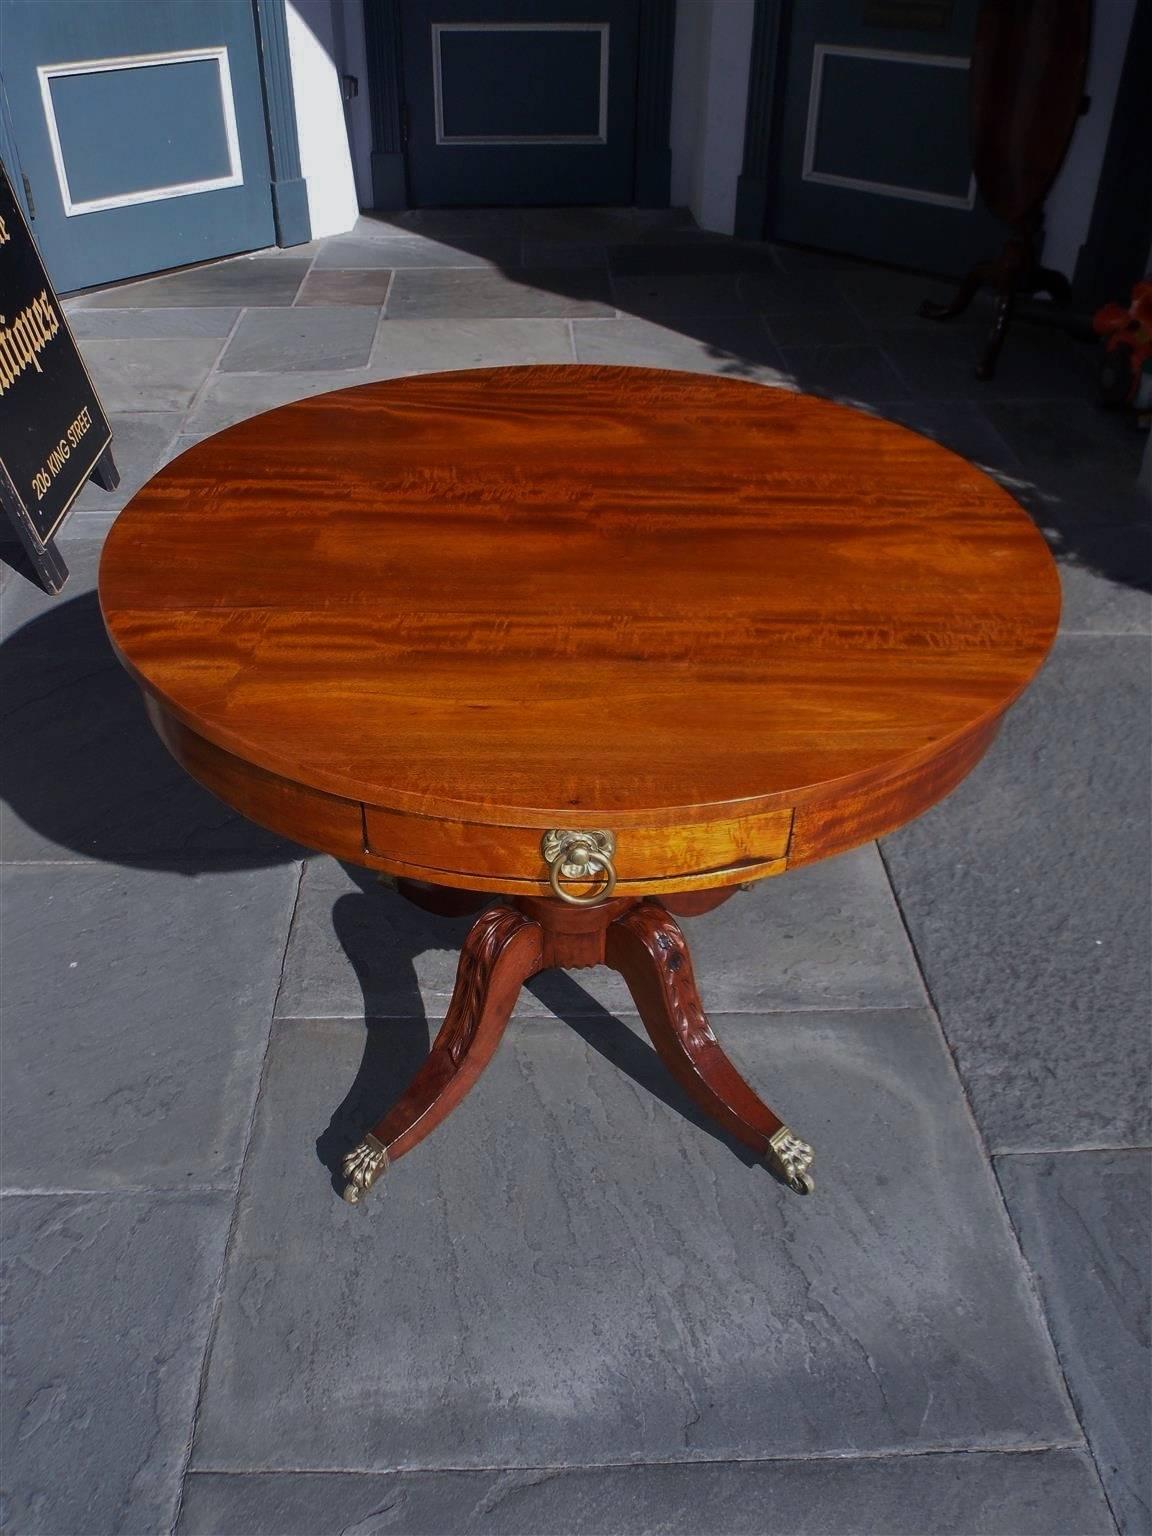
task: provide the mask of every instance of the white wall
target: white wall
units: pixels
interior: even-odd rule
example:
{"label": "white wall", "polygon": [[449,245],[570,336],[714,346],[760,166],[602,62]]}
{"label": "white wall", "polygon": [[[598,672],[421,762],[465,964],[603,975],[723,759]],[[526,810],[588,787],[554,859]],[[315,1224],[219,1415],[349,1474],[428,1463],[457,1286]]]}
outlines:
{"label": "white wall", "polygon": [[671,131],[673,205],[689,207],[702,228],[730,234],[734,228],[737,183],[742,161],[754,0],[677,0]]}
{"label": "white wall", "polygon": [[338,71],[334,56],[337,49],[329,0],[288,0],[286,10],[302,174],[306,182],[312,237],[342,233],[352,228],[359,213]]}
{"label": "white wall", "polygon": [[1071,278],[1082,245],[1088,231],[1129,36],[1137,0],[1096,0],[1086,92],[1091,98],[1091,110],[1078,121],[1065,162],[1049,196],[1045,213],[1044,263]]}
{"label": "white wall", "polygon": [[707,82],[707,57],[710,33],[710,0],[678,0],[676,13],[670,129],[671,164],[671,201],[674,206],[690,207],[696,194],[696,153],[700,133]]}
{"label": "white wall", "polygon": [[360,208],[372,207],[371,156],[372,132],[367,56],[365,43],[362,0],[329,0],[334,36],[334,59],[339,73],[351,75],[358,81],[358,94],[344,106],[355,185]]}

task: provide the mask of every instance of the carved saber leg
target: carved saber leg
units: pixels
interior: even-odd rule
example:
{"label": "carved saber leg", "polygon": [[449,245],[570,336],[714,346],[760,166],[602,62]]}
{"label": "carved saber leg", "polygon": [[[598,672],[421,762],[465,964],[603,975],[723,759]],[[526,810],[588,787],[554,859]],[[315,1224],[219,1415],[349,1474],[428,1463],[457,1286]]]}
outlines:
{"label": "carved saber leg", "polygon": [[814,1156],[811,1147],[799,1139],[759,1097],[737,1071],[716,1040],[700,1000],[685,939],[675,919],[658,903],[645,901],[615,921],[607,932],[606,961],[624,976],[653,1045],[669,1070],[698,1106],[754,1151],[797,1193],[808,1194],[814,1186],[809,1170]]}
{"label": "carved saber leg", "polygon": [[540,927],[512,907],[500,904],[489,907],[478,916],[462,947],[452,1000],[428,1057],[402,1097],[342,1163],[347,1182],[343,1198],[357,1204],[391,1163],[422,1140],[460,1103],[494,1055],[522,984],[541,966],[542,940]]}
{"label": "carved saber leg", "polygon": [[918,314],[922,317],[942,321],[951,319],[961,315],[966,311],[982,285],[990,280],[992,273],[991,264],[981,263],[969,271],[960,284],[953,298],[944,302],[926,300],[921,303]]}
{"label": "carved saber leg", "polygon": [[1013,315],[1015,303],[1015,291],[1009,286],[1005,286],[999,294],[995,313],[985,349],[975,369],[977,379],[986,380],[993,378],[998,358],[1001,350]]}

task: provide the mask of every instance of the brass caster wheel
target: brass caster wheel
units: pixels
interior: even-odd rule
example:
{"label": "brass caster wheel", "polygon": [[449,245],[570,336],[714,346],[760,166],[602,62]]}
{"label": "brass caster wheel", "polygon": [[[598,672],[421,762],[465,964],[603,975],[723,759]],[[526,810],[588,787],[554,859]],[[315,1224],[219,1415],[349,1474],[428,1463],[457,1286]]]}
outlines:
{"label": "brass caster wheel", "polygon": [[389,1161],[386,1147],[372,1135],[368,1136],[343,1158],[342,1171],[348,1181],[343,1191],[343,1199],[350,1204],[358,1204],[371,1189],[376,1181],[387,1168]]}
{"label": "brass caster wheel", "polygon": [[782,1126],[770,1139],[770,1149],[766,1161],[776,1174],[798,1195],[807,1195],[813,1192],[815,1185],[810,1169],[815,1156],[812,1147],[798,1138],[787,1126]]}

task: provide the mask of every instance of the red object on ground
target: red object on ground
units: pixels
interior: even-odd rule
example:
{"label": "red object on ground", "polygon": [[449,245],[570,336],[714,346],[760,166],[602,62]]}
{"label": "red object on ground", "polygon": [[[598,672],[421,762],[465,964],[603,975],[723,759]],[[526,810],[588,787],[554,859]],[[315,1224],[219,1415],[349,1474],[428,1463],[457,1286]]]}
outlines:
{"label": "red object on ground", "polygon": [[[1136,401],[1144,368],[1152,359],[1152,280],[1146,279],[1134,284],[1129,308],[1117,303],[1102,306],[1093,317],[1093,328],[1105,341],[1106,353],[1117,355],[1108,359],[1103,371],[1102,382],[1106,397],[1118,404]],[[1127,367],[1114,365],[1126,362]]]}

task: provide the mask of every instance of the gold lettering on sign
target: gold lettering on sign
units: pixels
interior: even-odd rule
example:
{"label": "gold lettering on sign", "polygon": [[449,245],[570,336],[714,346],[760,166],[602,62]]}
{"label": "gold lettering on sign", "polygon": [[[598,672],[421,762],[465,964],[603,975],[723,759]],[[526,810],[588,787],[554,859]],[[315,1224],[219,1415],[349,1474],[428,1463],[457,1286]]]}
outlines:
{"label": "gold lettering on sign", "polygon": [[0,246],[10,242],[12,237],[9,232],[5,221],[2,215],[0,215]]}
{"label": "gold lettering on sign", "polygon": [[0,395],[12,386],[27,367],[32,366],[39,372],[44,372],[38,356],[60,329],[60,320],[46,288],[9,323],[6,316],[0,314]]}

